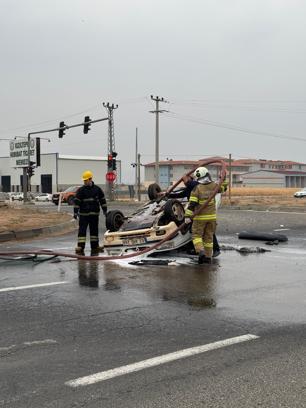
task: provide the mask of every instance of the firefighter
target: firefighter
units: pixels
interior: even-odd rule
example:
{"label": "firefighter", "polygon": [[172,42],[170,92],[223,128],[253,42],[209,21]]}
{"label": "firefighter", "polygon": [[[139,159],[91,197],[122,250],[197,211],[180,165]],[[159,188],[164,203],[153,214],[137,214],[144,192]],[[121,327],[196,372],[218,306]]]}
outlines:
{"label": "firefighter", "polygon": [[[188,224],[192,222],[191,217],[193,217],[192,236],[194,246],[197,254],[199,254],[198,263],[200,264],[207,263],[211,263],[213,252],[213,235],[215,234],[216,226],[216,212],[215,199],[210,200],[207,206],[194,216],[193,213],[200,204],[200,206],[205,203],[210,195],[217,187],[217,183],[213,182],[209,173],[206,167],[200,167],[195,170],[193,177],[198,183],[193,189],[190,196],[188,206],[185,212],[185,223]],[[219,192],[225,192],[227,184],[226,182],[219,186]]]}
{"label": "firefighter", "polygon": [[[178,192],[172,192],[168,194],[166,193],[167,197],[176,199],[177,198],[185,198],[185,197],[189,200],[192,191],[199,183],[190,176],[184,175],[182,178],[185,188],[182,190]],[[215,232],[213,235],[213,257],[218,257],[221,253],[219,244]],[[194,253],[194,249],[192,249],[192,253]]]}
{"label": "firefighter", "polygon": [[93,175],[91,171],[87,170],[82,175],[82,177],[84,184],[77,192],[74,201],[74,219],[80,218],[79,219],[78,243],[75,250],[76,254],[84,255],[84,251],[86,242],[86,234],[87,228],[89,225],[90,235],[91,255],[96,255],[100,252],[104,252],[104,248],[99,246],[99,240],[98,231],[100,207],[101,206],[104,215],[106,216],[107,212],[107,206],[104,194],[101,188],[94,184],[92,179]]}

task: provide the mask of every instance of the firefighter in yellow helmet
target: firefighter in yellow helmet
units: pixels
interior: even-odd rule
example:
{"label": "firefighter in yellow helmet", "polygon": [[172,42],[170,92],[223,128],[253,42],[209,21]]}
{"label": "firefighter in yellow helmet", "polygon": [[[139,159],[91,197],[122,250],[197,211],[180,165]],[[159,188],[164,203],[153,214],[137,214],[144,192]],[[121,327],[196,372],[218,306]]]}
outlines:
{"label": "firefighter in yellow helmet", "polygon": [[[210,201],[206,207],[200,210],[200,212],[193,217],[195,209],[205,203],[210,195],[217,188],[217,183],[213,181],[206,167],[200,167],[195,170],[193,177],[198,183],[192,191],[190,196],[188,206],[185,212],[185,223],[187,224],[191,223],[191,217],[193,218],[192,231],[192,238],[196,253],[199,255],[198,262],[200,264],[207,263],[211,263],[213,250],[213,238],[216,228],[216,207],[214,198]],[[220,185],[219,192],[225,192],[227,183],[226,182]]]}
{"label": "firefighter in yellow helmet", "polygon": [[107,213],[107,206],[103,190],[93,182],[93,173],[87,169],[82,175],[82,177],[84,184],[77,192],[74,201],[74,217],[75,219],[79,218],[78,244],[75,250],[76,254],[84,255],[84,251],[86,242],[86,236],[87,228],[89,225],[90,235],[91,255],[95,255],[103,251],[103,247],[99,247],[99,236],[98,231],[100,207],[101,207],[105,217]]}

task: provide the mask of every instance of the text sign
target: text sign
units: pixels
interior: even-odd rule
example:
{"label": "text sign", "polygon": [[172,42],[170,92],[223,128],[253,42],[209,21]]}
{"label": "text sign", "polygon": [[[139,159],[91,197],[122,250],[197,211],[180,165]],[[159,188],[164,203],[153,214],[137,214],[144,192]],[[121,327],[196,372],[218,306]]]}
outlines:
{"label": "text sign", "polygon": [[[11,167],[26,167],[29,165],[28,160],[28,140],[11,140],[9,144],[10,157]],[[36,139],[30,139],[30,161],[36,162]]]}

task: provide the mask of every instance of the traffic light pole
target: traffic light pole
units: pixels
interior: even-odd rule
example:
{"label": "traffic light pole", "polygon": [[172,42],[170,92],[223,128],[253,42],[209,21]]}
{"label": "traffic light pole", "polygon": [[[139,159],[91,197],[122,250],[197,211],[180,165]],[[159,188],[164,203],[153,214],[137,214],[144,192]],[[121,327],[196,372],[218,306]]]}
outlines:
{"label": "traffic light pole", "polygon": [[[113,115],[113,111],[118,108],[118,105],[103,102],[103,106],[107,109],[108,113],[108,158],[109,156],[113,157],[113,153],[115,152],[115,145],[114,126]],[[108,195],[110,200],[113,201],[114,199],[114,181],[110,180],[107,181],[108,185]],[[112,163],[112,166],[108,165],[108,172],[114,172],[114,167]]]}
{"label": "traffic light pole", "polygon": [[[86,119],[84,122],[72,125],[66,125],[51,129],[33,132],[28,133],[27,139],[28,143],[28,149],[27,153],[28,161],[28,166],[23,168],[23,188],[24,202],[29,201],[27,193],[29,189],[29,191],[31,191],[31,178],[27,173],[27,169],[29,169],[31,165],[30,157],[31,157],[30,147],[31,137],[33,135],[48,133],[57,131],[59,132],[63,132],[68,129],[77,127],[82,126],[89,126],[90,124],[99,122],[109,120],[109,118],[102,118],[100,119],[87,121]],[[89,118],[88,116],[84,119]]]}

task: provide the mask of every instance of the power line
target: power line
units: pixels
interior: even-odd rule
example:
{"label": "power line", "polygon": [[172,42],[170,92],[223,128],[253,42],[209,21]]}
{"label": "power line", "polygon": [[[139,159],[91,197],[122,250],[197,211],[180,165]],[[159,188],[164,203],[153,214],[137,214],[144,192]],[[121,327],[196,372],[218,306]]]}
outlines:
{"label": "power line", "polygon": [[182,120],[190,122],[197,123],[205,125],[210,126],[232,130],[244,133],[265,136],[272,137],[276,138],[283,139],[293,140],[306,142],[306,139],[298,137],[281,135],[263,131],[259,131],[245,128],[231,124],[224,123],[220,122],[216,122],[200,118],[193,117],[176,113],[170,111],[164,115],[167,117]]}
{"label": "power line", "polygon": [[[56,118],[34,123],[22,125],[15,128],[0,130],[0,132],[11,132],[19,130],[26,130],[30,128],[34,128],[42,125],[54,122],[57,122],[65,119],[74,117],[85,113],[92,112],[97,109],[100,108],[100,104],[96,104],[96,105],[86,108],[81,111],[76,112]],[[120,100],[122,104],[129,104],[142,102],[146,100],[148,98],[145,96],[139,96],[141,97],[136,97],[119,99],[119,102]]]}

